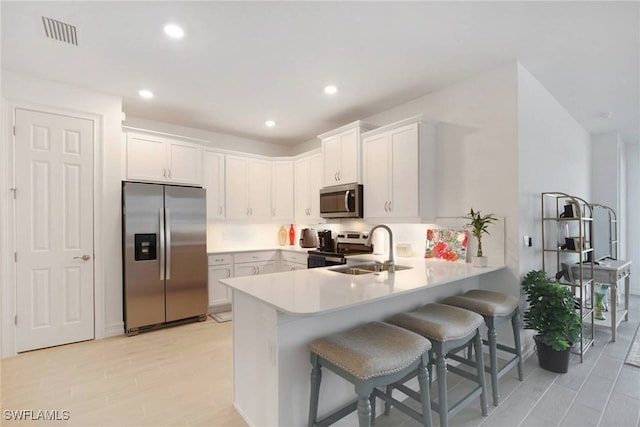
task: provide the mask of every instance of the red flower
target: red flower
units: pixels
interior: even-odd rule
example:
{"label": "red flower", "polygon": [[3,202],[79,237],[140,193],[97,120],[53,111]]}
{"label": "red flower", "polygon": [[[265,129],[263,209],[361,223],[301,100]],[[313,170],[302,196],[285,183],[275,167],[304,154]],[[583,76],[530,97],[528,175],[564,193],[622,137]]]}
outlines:
{"label": "red flower", "polygon": [[433,231],[432,229],[428,229],[427,232],[427,240],[433,240]]}

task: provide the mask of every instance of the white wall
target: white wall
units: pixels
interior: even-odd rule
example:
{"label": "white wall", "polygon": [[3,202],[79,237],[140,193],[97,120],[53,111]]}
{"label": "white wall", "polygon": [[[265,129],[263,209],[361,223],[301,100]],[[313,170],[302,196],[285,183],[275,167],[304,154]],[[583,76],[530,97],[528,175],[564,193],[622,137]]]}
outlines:
{"label": "white wall", "polygon": [[628,219],[627,226],[628,245],[627,246],[627,259],[632,260],[630,282],[630,290],[632,294],[640,295],[640,258],[640,246],[636,243],[640,241],[640,146],[637,144],[625,144],[625,151],[626,167],[627,173],[626,177],[627,193],[627,215]]}
{"label": "white wall", "polygon": [[481,280],[481,286],[519,295],[519,275],[517,239],[518,191],[517,179],[518,153],[516,97],[517,84],[516,64],[513,63],[431,93],[381,113],[361,119],[379,127],[420,113],[439,122],[437,129],[437,206],[437,217],[458,217],[468,213],[470,206],[485,213],[493,213],[506,219],[506,246],[508,270]]}
{"label": "white wall", "polygon": [[[2,187],[3,200],[0,224],[5,227],[11,224],[12,218],[10,214],[13,204],[7,197],[12,181],[10,174],[13,162],[7,156],[12,138],[7,131],[12,122],[12,112],[7,110],[7,106],[23,106],[45,111],[65,112],[69,114],[91,115],[96,118],[99,131],[96,142],[95,167],[96,187],[95,272],[96,300],[100,303],[95,307],[96,337],[122,333],[121,245],[120,238],[121,221],[120,214],[121,120],[121,99],[58,83],[41,80],[5,71],[2,78],[3,116],[6,120],[0,147],[0,165],[3,176]],[[13,318],[15,307],[15,298],[12,291],[15,287],[14,278],[8,276],[4,267],[1,278],[0,289],[13,295],[4,303],[2,315],[3,337],[2,355],[11,354],[14,348]]]}
{"label": "white wall", "polygon": [[522,66],[518,64],[518,138],[519,142],[518,165],[518,172],[515,178],[519,183],[519,236],[528,235],[533,237],[533,248],[523,248],[520,242],[520,274],[524,275],[531,270],[542,268],[541,216],[541,192],[563,192],[589,200],[591,195],[591,143],[589,134],[580,126],[545,88]]}

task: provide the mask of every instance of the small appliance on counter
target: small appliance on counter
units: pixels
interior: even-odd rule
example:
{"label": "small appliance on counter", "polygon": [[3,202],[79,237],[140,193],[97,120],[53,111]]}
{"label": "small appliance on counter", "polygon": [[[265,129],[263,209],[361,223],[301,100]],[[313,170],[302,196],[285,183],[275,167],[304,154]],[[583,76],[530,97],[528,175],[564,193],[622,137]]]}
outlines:
{"label": "small appliance on counter", "polygon": [[373,247],[366,244],[368,239],[368,233],[356,232],[340,232],[335,239],[335,251],[313,250],[308,251],[308,260],[307,264],[308,268],[312,268],[346,264],[345,256],[360,254],[369,254],[373,252]]}
{"label": "small appliance on counter", "polygon": [[319,241],[318,248],[320,251],[327,252],[335,252],[335,246],[334,241],[331,230],[321,230],[317,232]]}
{"label": "small appliance on counter", "polygon": [[299,243],[302,248],[318,248],[318,233],[313,229],[309,228],[305,228],[301,231]]}

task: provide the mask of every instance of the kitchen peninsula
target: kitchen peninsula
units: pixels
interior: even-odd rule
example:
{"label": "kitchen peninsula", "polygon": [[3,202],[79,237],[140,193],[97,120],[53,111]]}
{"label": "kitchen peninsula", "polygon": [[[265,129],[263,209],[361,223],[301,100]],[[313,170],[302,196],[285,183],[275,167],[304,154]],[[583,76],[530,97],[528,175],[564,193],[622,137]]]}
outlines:
{"label": "kitchen peninsula", "polygon": [[[250,426],[306,426],[308,412],[310,367],[308,345],[313,339],[369,321],[384,319],[395,313],[411,309],[478,286],[478,276],[504,269],[504,265],[476,268],[467,263],[458,263],[418,258],[403,258],[398,264],[402,267],[409,267],[392,273],[384,272],[356,275],[339,273],[328,267],[222,280],[220,282],[232,289],[234,310],[233,321],[233,399],[235,407]],[[354,397],[352,386],[325,369],[322,381],[319,414],[323,414]]]}

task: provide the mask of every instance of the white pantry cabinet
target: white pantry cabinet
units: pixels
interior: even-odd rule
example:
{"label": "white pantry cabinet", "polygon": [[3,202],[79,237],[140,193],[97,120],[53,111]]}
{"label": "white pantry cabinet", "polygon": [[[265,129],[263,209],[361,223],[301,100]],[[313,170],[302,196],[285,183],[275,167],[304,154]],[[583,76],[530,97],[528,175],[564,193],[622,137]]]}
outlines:
{"label": "white pantry cabinet", "polygon": [[127,140],[126,147],[127,159],[126,176],[130,180],[195,185],[202,185],[202,146],[195,144],[163,136],[134,132],[127,132]]}
{"label": "white pantry cabinet", "polygon": [[233,254],[217,254],[208,256],[208,283],[209,307],[231,304],[232,298],[232,291],[227,287],[218,282],[222,279],[231,278],[233,273]]}
{"label": "white pantry cabinet", "polygon": [[258,252],[252,252],[234,253],[234,277],[240,277],[244,276],[265,274],[277,272],[277,251],[260,251]]}
{"label": "white pantry cabinet", "polygon": [[226,155],[225,175],[226,191],[225,198],[226,218],[232,220],[244,220],[259,221],[270,220],[271,216],[271,166],[270,161],[239,156]]}
{"label": "white pantry cabinet", "polygon": [[362,131],[370,129],[370,126],[364,124],[359,121],[357,121],[342,127],[318,136],[322,140],[323,158],[324,165],[323,172],[323,186],[331,186],[343,184],[361,182],[361,144],[360,135]]}
{"label": "white pantry cabinet", "polygon": [[414,117],[363,134],[364,170],[364,214],[366,219],[413,221],[419,222],[436,218],[436,158],[435,125],[418,117]]}
{"label": "white pantry cabinet", "polygon": [[298,159],[294,163],[294,190],[295,220],[300,223],[307,224],[320,222],[319,193],[322,183],[322,154],[316,154]]}
{"label": "white pantry cabinet", "polygon": [[203,185],[206,190],[207,221],[217,221],[225,219],[225,163],[224,154],[219,153],[207,150],[204,155]]}
{"label": "white pantry cabinet", "polygon": [[294,217],[294,170],[293,161],[290,160],[286,161],[271,161],[271,191],[272,213],[272,219],[277,222],[291,222]]}

